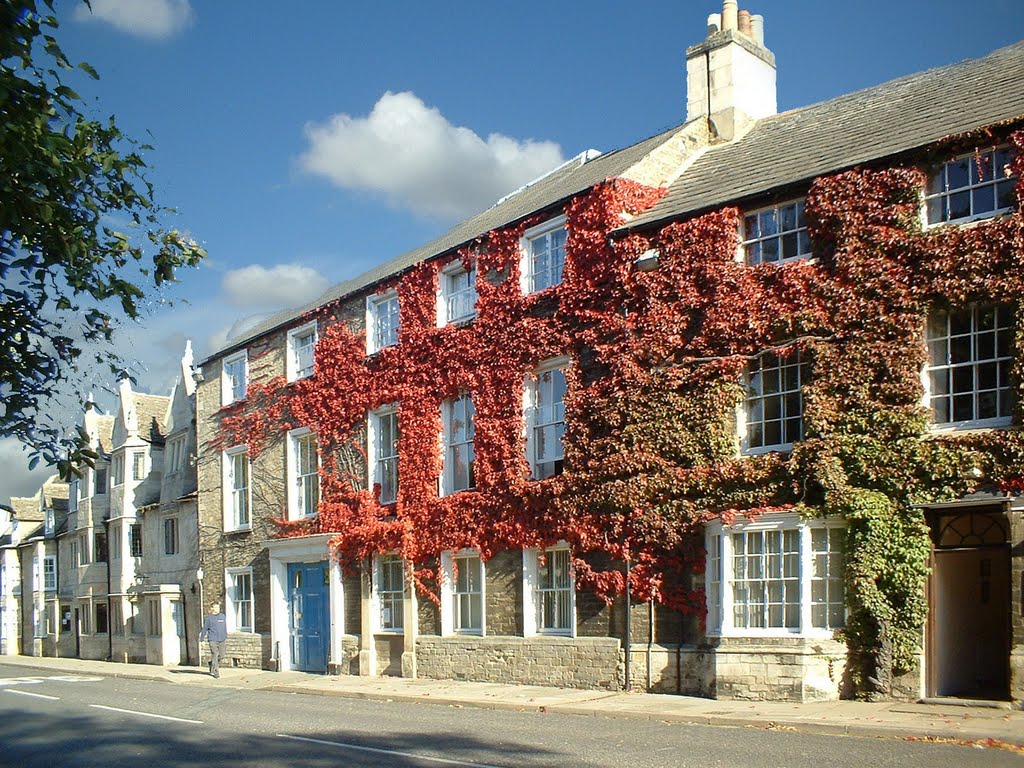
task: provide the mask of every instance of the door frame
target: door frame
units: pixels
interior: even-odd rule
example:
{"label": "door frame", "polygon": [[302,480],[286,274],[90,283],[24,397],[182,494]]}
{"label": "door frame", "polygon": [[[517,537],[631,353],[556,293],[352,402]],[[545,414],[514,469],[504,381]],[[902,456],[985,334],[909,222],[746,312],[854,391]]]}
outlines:
{"label": "door frame", "polygon": [[269,552],[270,568],[271,661],[274,669],[284,671],[293,669],[290,645],[289,616],[288,563],[311,563],[327,560],[329,579],[328,603],[329,607],[329,631],[327,661],[328,672],[341,662],[343,657],[342,638],[344,630],[344,600],[340,567],[330,553],[329,541],[334,534],[316,534],[308,536],[272,539],[262,542]]}
{"label": "door frame", "polygon": [[[937,609],[941,601],[938,571],[942,552],[971,552],[998,551],[1006,553],[1006,567],[992,577],[1005,580],[1005,597],[1002,614],[1004,623],[1003,690],[992,700],[1009,700],[1011,683],[1010,652],[1013,642],[1011,617],[1013,600],[1012,593],[1012,572],[1011,523],[1009,511],[1003,503],[987,500],[986,503],[971,502],[939,504],[926,508],[925,514],[930,534],[931,546],[929,559],[930,573],[927,584],[928,618],[926,625],[924,672],[925,696],[945,699],[948,695],[939,693],[942,682],[940,665]],[[962,519],[970,517],[970,533],[958,542],[954,541],[943,522],[957,518]],[[975,521],[983,523],[975,533]]]}

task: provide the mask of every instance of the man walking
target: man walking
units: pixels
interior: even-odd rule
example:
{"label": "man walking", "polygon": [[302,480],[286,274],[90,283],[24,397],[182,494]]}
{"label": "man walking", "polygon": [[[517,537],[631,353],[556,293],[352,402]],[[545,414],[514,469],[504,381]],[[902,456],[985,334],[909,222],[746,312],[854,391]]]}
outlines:
{"label": "man walking", "polygon": [[199,635],[199,641],[208,640],[211,655],[209,665],[210,675],[215,678],[219,678],[219,664],[225,654],[227,633],[226,620],[225,614],[221,610],[220,602],[216,602],[211,605],[212,613],[206,617]]}

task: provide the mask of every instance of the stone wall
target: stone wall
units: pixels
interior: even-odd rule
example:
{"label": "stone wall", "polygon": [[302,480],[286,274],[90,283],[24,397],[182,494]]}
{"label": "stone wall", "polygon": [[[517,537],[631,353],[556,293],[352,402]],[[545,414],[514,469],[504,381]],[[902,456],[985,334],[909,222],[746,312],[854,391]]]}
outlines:
{"label": "stone wall", "polygon": [[[225,656],[221,663],[222,666],[244,668],[261,669],[269,666],[269,652],[270,636],[257,633],[228,633]],[[204,643],[202,656],[204,666],[208,663],[210,653],[208,644]]]}
{"label": "stone wall", "polygon": [[709,693],[713,698],[724,699],[796,701],[801,702],[835,700],[842,697],[847,648],[843,643],[828,639],[784,637],[780,638],[721,638],[713,650],[713,683]]}
{"label": "stone wall", "polygon": [[707,650],[691,645],[651,645],[634,643],[631,650],[630,691],[710,697],[714,679],[713,657]]}
{"label": "stone wall", "polygon": [[620,689],[622,669],[619,640],[613,638],[507,637],[444,637],[423,635],[418,638],[416,646],[418,676],[426,678],[612,690]]}

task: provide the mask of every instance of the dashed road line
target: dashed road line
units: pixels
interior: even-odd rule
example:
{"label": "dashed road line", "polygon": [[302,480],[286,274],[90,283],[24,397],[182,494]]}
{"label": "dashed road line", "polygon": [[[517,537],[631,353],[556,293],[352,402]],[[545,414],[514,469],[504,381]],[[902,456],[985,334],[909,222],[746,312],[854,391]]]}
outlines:
{"label": "dashed road line", "polygon": [[55,701],[60,700],[59,697],[25,691],[14,689],[4,689],[5,693],[13,694]]}
{"label": "dashed road line", "polygon": [[90,704],[89,706],[94,708],[121,713],[139,716],[178,722],[194,724],[202,724],[203,721],[181,718],[170,716],[117,708],[98,704]]}

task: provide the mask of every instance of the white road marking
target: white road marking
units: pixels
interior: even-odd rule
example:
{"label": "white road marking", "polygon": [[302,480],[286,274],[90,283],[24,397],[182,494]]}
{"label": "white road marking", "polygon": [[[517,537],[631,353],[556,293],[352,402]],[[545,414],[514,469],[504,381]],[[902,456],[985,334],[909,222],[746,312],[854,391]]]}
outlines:
{"label": "white road marking", "polygon": [[59,697],[13,689],[5,689],[4,693],[14,694],[50,700],[59,700]]}
{"label": "white road marking", "polygon": [[104,678],[98,677],[93,677],[69,675],[62,675],[60,676],[46,676],[30,677],[0,678],[0,687],[18,685],[32,685],[47,681],[66,682],[98,682]]}
{"label": "white road marking", "polygon": [[338,747],[345,749],[379,754],[400,756],[417,760],[456,766],[466,766],[470,768],[505,768],[505,767],[451,759],[432,757],[414,753],[376,748],[369,747],[346,743],[329,741],[286,734],[276,734],[278,737],[293,740],[323,745]]}
{"label": "white road marking", "polygon": [[203,721],[194,720],[137,711],[118,708],[95,704],[88,705],[94,708],[121,713],[178,722],[194,724],[202,724]]}

